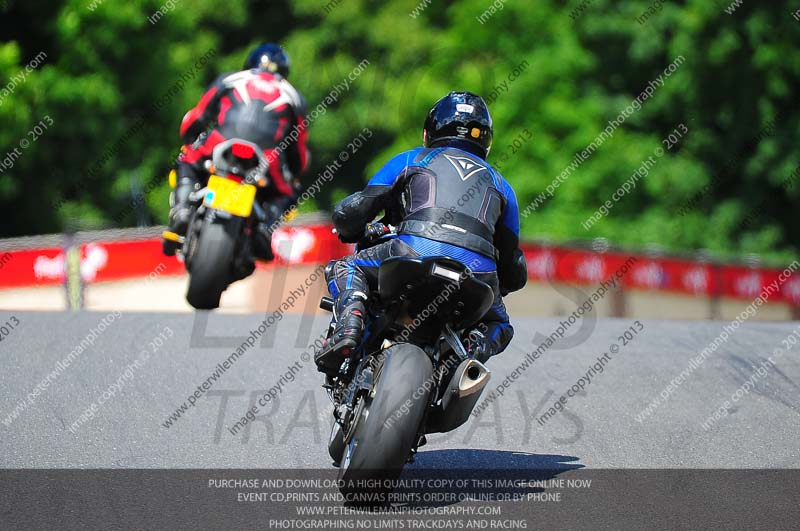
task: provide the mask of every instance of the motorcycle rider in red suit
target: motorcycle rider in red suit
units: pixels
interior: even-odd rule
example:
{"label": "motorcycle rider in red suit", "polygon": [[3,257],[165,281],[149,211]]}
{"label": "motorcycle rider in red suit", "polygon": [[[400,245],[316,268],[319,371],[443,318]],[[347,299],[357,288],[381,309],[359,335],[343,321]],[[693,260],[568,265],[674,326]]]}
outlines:
{"label": "motorcycle rider in red suit", "polygon": [[[233,137],[255,143],[263,149],[269,163],[269,186],[259,190],[257,198],[271,218],[260,224],[254,234],[253,252],[256,258],[272,260],[269,225],[296,202],[300,191],[299,177],[309,165],[304,99],[288,80],[290,61],[283,49],[273,44],[265,44],[253,49],[245,62],[243,71],[223,75],[216,79],[202,97],[197,105],[184,116],[180,130],[183,146],[176,167],[176,186],[170,198],[171,204],[169,230],[181,236],[185,236],[191,213],[189,195],[204,187],[209,177],[204,163],[211,158],[215,146]],[[165,245],[165,254],[175,253]]]}

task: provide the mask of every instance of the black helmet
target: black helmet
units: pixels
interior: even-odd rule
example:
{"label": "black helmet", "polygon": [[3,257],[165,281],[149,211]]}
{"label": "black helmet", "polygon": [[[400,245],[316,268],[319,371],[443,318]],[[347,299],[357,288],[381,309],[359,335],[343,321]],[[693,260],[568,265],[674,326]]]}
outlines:
{"label": "black helmet", "polygon": [[463,91],[459,92],[451,92],[436,103],[427,115],[424,127],[423,143],[425,147],[433,147],[444,144],[457,147],[462,146],[467,150],[483,158],[487,157],[491,147],[493,135],[492,120],[485,102],[481,97],[470,92]]}
{"label": "black helmet", "polygon": [[264,70],[271,73],[277,73],[288,79],[290,65],[290,61],[288,56],[282,48],[276,44],[262,44],[254,49],[248,56],[244,64],[244,69],[248,70],[256,68]]}

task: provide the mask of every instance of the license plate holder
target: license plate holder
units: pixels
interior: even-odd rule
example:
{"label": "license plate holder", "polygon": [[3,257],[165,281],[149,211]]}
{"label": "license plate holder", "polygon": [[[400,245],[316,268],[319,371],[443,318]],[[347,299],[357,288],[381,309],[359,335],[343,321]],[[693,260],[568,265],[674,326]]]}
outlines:
{"label": "license plate holder", "polygon": [[249,217],[252,212],[253,204],[256,193],[256,187],[248,184],[241,184],[229,179],[213,175],[209,179],[206,194],[204,198],[204,204],[208,207],[224,211],[239,217]]}

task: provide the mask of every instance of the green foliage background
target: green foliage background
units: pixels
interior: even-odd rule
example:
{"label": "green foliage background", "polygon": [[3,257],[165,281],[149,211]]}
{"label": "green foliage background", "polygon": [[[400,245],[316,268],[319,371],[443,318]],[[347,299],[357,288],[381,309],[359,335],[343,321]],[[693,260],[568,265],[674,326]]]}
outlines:
{"label": "green foliage background", "polygon": [[[333,182],[304,209],[329,208],[332,201],[357,188],[394,153],[419,145],[424,114],[436,99],[451,89],[466,89],[488,95],[522,62],[528,67],[491,105],[496,131],[492,161],[507,156],[502,172],[516,189],[522,207],[530,203],[669,63],[682,54],[686,61],[647,102],[566,181],[546,204],[522,221],[525,237],[560,241],[604,237],[617,244],[639,247],[654,244],[671,251],[706,249],[723,258],[757,252],[769,261],[783,262],[800,255],[800,228],[796,222],[800,178],[785,184],[800,163],[798,89],[800,78],[799,26],[792,1],[744,2],[732,15],[725,12],[728,2],[703,0],[667,1],[642,24],[636,21],[654,2],[594,0],[578,13],[579,1],[509,0],[483,24],[476,19],[492,5],[488,0],[434,1],[417,17],[412,16],[418,0],[309,0],[260,2],[253,0],[181,0],[154,25],[147,19],[166,3],[161,0],[64,0],[0,0],[0,91],[41,50],[48,54],[45,63],[0,102],[0,157],[15,147],[46,114],[56,123],[0,176],[0,236],[52,233],[68,225],[86,228],[165,222],[168,192],[165,177],[177,151],[179,121],[218,72],[238,70],[249,47],[262,41],[281,41],[293,58],[292,80],[313,108],[365,58],[370,64],[347,92],[311,125],[312,169],[304,180],[310,183],[365,126],[375,132],[371,141],[346,163]],[[690,131],[609,214],[587,231],[580,225],[650,156],[665,136],[683,122]],[[217,53],[187,84],[155,112],[148,110],[209,49]],[[147,122],[90,176],[92,166],[144,116]],[[513,155],[509,145],[526,128],[534,138]],[[145,209],[132,209],[130,200],[145,189]],[[756,136],[769,123],[775,124],[772,134]]]}

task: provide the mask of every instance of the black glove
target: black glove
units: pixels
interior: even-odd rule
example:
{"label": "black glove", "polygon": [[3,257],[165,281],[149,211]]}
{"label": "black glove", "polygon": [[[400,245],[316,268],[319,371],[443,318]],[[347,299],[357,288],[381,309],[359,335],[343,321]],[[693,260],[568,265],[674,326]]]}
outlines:
{"label": "black glove", "polygon": [[366,226],[363,237],[358,244],[362,247],[369,246],[382,237],[392,232],[390,228],[382,223],[376,222],[377,223],[372,223]]}

